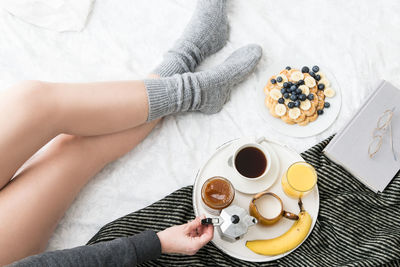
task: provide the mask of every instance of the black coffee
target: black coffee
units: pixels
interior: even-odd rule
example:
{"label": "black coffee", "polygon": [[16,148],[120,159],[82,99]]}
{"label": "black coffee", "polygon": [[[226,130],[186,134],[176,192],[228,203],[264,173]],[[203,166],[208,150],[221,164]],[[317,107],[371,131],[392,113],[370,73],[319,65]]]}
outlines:
{"label": "black coffee", "polygon": [[246,147],[239,151],[236,156],[235,161],[235,165],[240,174],[246,177],[250,178],[254,178],[258,177],[263,174],[266,169],[267,165],[267,160],[263,152],[259,149],[255,147]]}

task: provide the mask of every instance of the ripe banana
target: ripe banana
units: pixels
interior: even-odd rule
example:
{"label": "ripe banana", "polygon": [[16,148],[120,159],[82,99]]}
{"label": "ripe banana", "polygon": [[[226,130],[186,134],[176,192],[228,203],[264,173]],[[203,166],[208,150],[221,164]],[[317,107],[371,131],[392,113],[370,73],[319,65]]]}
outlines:
{"label": "ripe banana", "polygon": [[296,107],[289,110],[289,117],[294,120],[298,118],[301,114],[301,112],[299,108]]}
{"label": "ripe banana", "polygon": [[277,104],[275,107],[275,111],[276,115],[280,117],[281,116],[285,115],[286,113],[286,106],[283,104]]}
{"label": "ripe banana", "polygon": [[291,75],[290,78],[292,81],[297,82],[300,80],[304,79],[304,76],[302,72],[298,71],[294,71]]}
{"label": "ripe banana", "polygon": [[325,87],[329,87],[330,85],[329,79],[328,81],[326,78],[321,78],[319,82],[317,83],[321,84],[321,83],[325,85]]}
{"label": "ripe banana", "polygon": [[311,103],[307,98],[306,100],[301,102],[300,107],[302,110],[306,111],[310,109],[311,107]]}
{"label": "ripe banana", "polygon": [[306,86],[310,88],[314,87],[316,84],[315,79],[312,77],[306,77],[304,80]]}
{"label": "ripe banana", "polygon": [[280,90],[276,89],[272,89],[269,93],[269,95],[272,99],[277,100],[282,97],[282,92],[281,94]]}
{"label": "ripe banana", "polygon": [[288,252],[298,246],[305,238],[309,232],[312,223],[312,219],[309,213],[301,208],[301,212],[298,214],[299,218],[287,232],[280,236],[272,239],[258,240],[247,241],[246,245],[249,249],[258,254],[270,256],[277,255]]}
{"label": "ripe banana", "polygon": [[335,96],[335,92],[332,88],[328,87],[330,88],[326,88],[324,91],[324,95],[327,97],[333,97]]}
{"label": "ripe banana", "polygon": [[320,76],[321,80],[322,79],[326,78],[326,75],[320,71],[315,74],[321,75]]}
{"label": "ripe banana", "polygon": [[305,85],[300,85],[298,88],[302,90],[302,94],[305,94],[306,96],[310,93],[309,89],[310,88]]}

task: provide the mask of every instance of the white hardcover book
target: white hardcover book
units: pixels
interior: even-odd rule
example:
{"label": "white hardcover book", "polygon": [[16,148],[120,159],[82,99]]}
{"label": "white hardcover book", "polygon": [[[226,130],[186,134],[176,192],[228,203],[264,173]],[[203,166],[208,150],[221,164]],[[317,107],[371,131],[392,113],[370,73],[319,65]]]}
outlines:
{"label": "white hardcover book", "polygon": [[[340,130],[327,146],[324,150],[324,152],[328,158],[340,165],[356,177],[368,187],[375,192],[382,192],[400,169],[400,90],[386,81],[382,81],[374,92],[370,94],[366,101],[355,114],[353,118]],[[394,110],[391,123],[392,131],[393,148],[395,155],[393,155],[392,146],[390,135],[390,128],[388,128],[382,139],[382,143],[378,152],[370,159],[368,149],[373,139],[373,133],[377,125],[379,119],[386,110]]]}

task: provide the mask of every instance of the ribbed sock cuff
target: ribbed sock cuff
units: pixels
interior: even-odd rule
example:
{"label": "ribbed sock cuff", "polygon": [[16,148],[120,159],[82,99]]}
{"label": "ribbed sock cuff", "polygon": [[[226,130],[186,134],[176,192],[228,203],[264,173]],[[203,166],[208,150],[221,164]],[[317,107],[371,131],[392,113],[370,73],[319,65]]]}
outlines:
{"label": "ribbed sock cuff", "polygon": [[168,85],[168,81],[165,79],[145,79],[144,82],[147,91],[149,111],[147,120],[148,122],[162,117],[171,113],[170,97],[167,90]]}

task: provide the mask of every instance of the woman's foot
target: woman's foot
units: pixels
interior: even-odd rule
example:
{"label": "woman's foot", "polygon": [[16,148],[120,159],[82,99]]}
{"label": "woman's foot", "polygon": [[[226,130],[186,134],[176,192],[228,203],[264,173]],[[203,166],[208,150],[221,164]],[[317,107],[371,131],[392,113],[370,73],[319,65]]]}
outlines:
{"label": "woman's foot", "polygon": [[145,80],[144,82],[147,89],[149,105],[149,110],[148,121],[150,121],[174,113],[188,111],[200,111],[209,114],[217,113],[221,110],[225,102],[228,100],[232,87],[243,80],[254,70],[262,55],[262,50],[260,46],[253,44],[241,48],[232,53],[222,64],[209,70],[202,71],[197,73],[190,73],[178,74],[168,78],[163,78],[155,80]]}
{"label": "woman's foot", "polygon": [[180,74],[188,72],[193,72],[198,65],[208,56],[218,51],[226,44],[228,36],[228,23],[226,11],[226,0],[198,0],[195,12],[181,37],[177,40],[172,48],[164,55],[162,63],[152,72],[162,77],[168,77],[176,74]]}

